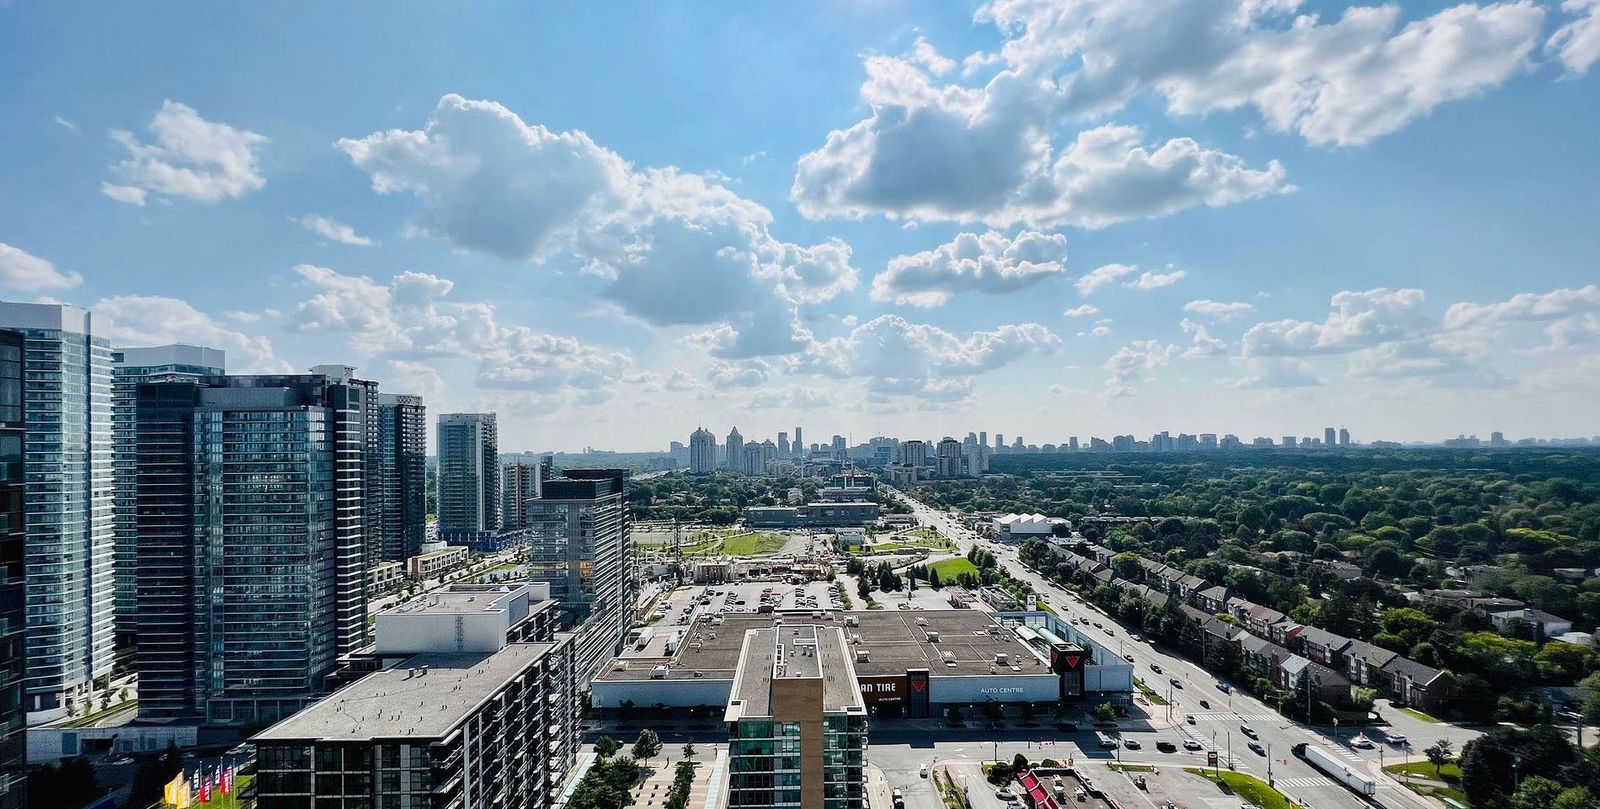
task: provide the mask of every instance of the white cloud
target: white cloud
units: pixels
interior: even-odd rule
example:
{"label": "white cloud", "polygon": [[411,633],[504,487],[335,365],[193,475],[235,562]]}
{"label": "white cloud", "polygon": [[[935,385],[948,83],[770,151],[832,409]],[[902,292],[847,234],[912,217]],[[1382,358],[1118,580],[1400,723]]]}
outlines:
{"label": "white cloud", "polygon": [[1144,272],[1136,279],[1122,284],[1125,288],[1141,290],[1151,290],[1166,287],[1176,283],[1187,275],[1185,270],[1175,270],[1165,273]]}
{"label": "white cloud", "polygon": [[909,60],[923,67],[930,73],[937,76],[947,73],[956,67],[955,61],[941,55],[938,50],[923,37],[919,37],[914,44]]}
{"label": "white cloud", "polygon": [[1080,294],[1084,296],[1088,296],[1098,289],[1108,285],[1120,278],[1138,271],[1136,266],[1113,263],[1101,266],[1085,274],[1077,279],[1074,284]]}
{"label": "white cloud", "polygon": [[1310,355],[1345,352],[1415,336],[1430,325],[1418,310],[1424,299],[1423,291],[1416,289],[1390,290],[1382,287],[1364,291],[1343,291],[1333,296],[1330,304],[1335,308],[1322,323],[1289,319],[1259,323],[1249,329],[1243,337],[1243,353],[1245,357]]}
{"label": "white cloud", "polygon": [[1260,357],[1243,360],[1247,370],[1246,375],[1231,383],[1230,387],[1245,389],[1267,389],[1318,386],[1325,383],[1306,362],[1298,359],[1278,357]]}
{"label": "white cloud", "polygon": [[49,261],[30,254],[19,248],[0,241],[0,285],[27,291],[37,291],[51,289],[67,289],[78,286],[82,281],[81,275],[75,272],[61,272]]}
{"label": "white cloud", "polygon": [[1562,61],[1571,74],[1585,73],[1600,57],[1600,0],[1565,0],[1560,7],[1573,18],[1557,29],[1546,43],[1546,51],[1554,54]]}
{"label": "white cloud", "polygon": [[1205,326],[1185,318],[1180,321],[1180,327],[1184,333],[1189,335],[1191,339],[1191,345],[1183,351],[1183,356],[1187,358],[1224,355],[1228,353],[1228,344],[1223,340],[1211,336]]}
{"label": "white cloud", "polygon": [[248,335],[225,327],[184,300],[164,296],[128,295],[101,299],[91,307],[97,318],[97,326],[117,347],[140,347],[179,343],[196,344],[225,350],[229,373],[281,373],[293,370],[288,364],[276,358],[271,342],[265,337]]}
{"label": "white cloud", "polygon": [[785,411],[785,414],[806,412],[837,407],[837,400],[828,390],[805,386],[787,386],[789,387],[763,389],[750,397],[745,406],[749,409],[777,409]]}
{"label": "white cloud", "polygon": [[1139,340],[1121,347],[1102,365],[1110,373],[1103,390],[1106,396],[1117,397],[1133,395],[1135,391],[1133,385],[1152,371],[1166,365],[1178,349],[1172,345],[1164,345],[1154,340]]}
{"label": "white cloud", "polygon": [[261,135],[204,119],[192,107],[168,100],[148,124],[154,141],[144,144],[132,133],[125,130],[112,130],[111,138],[128,152],[128,157],[112,166],[112,173],[120,183],[102,185],[102,193],[119,201],[143,205],[145,195],[132,193],[131,187],[144,192],[186,197],[205,202],[240,197],[263,186],[265,181],[258,168],[256,150],[268,140]]}
{"label": "white cloud", "polygon": [[54,123],[72,132],[77,132],[78,130],[76,123],[62,116],[57,115],[53,117]]}
{"label": "white cloud", "polygon": [[373,239],[359,235],[352,226],[338,222],[318,214],[309,214],[294,220],[307,229],[329,240],[352,246],[372,246],[376,243]]}
{"label": "white cloud", "polygon": [[765,150],[760,150],[744,155],[741,159],[741,165],[748,166],[752,164],[766,159],[767,157]]}
{"label": "white cloud", "polygon": [[108,182],[103,182],[101,186],[101,193],[112,200],[143,207],[146,203],[147,192],[140,187],[113,184]]}
{"label": "white cloud", "polygon": [[1205,148],[1185,137],[1146,145],[1141,127],[1109,125],[1082,131],[1054,157],[1052,141],[1057,116],[1051,91],[1038,78],[1010,70],[999,73],[982,89],[935,84],[934,76],[907,60],[880,56],[868,58],[861,96],[872,109],[872,116],[846,129],[830,132],[823,146],[801,157],[790,195],[806,217],[883,215],[916,220],[982,221],[997,228],[1021,222],[1038,227],[1070,225],[1094,229],[1125,220],[1164,216],[1198,205],[1216,207],[1289,190],[1283,167],[1275,161],[1263,169],[1251,169],[1237,156]]}
{"label": "white cloud", "polygon": [[1008,324],[991,331],[976,331],[963,338],[930,324],[911,323],[895,315],[884,315],[857,326],[846,336],[814,342],[793,362],[796,369],[841,378],[867,378],[869,391],[890,395],[910,395],[939,398],[952,397],[970,389],[970,378],[1031,356],[1054,353],[1061,340],[1046,327],[1036,323]]}
{"label": "white cloud", "polygon": [[1254,309],[1252,304],[1241,301],[1225,302],[1206,299],[1196,299],[1188,302],[1182,307],[1183,311],[1220,320],[1226,320]]}
{"label": "white cloud", "polygon": [[1098,314],[1099,310],[1097,307],[1087,304],[1083,304],[1078,306],[1067,309],[1061,314],[1065,317],[1074,318],[1084,317]]}
{"label": "white cloud", "polygon": [[1148,90],[1163,95],[1171,112],[1188,116],[1252,106],[1275,130],[1295,132],[1311,143],[1357,144],[1390,133],[1446,102],[1474,95],[1529,68],[1546,12],[1529,0],[1482,5],[1460,4],[1402,25],[1399,5],[1348,8],[1334,21],[1324,22],[1315,14],[1294,15],[1300,0],[1085,0],[1065,5],[1019,0],[995,0],[979,10],[978,19],[994,22],[1007,36],[1001,52],[1010,70],[1031,75],[1055,90],[1057,108],[1069,114],[1097,115],[1116,110]]}
{"label": "white cloud", "polygon": [[[766,208],[738,196],[714,178],[667,168],[639,170],[580,132],[556,132],[525,122],[500,104],[443,96],[423,130],[388,130],[337,143],[370,177],[378,193],[412,192],[426,203],[416,227],[462,247],[517,261],[539,262],[567,256],[577,257],[585,272],[605,281],[602,295],[629,314],[659,326],[724,324],[735,333],[770,325],[775,311],[786,328],[793,320],[796,305],[829,299],[858,281],[849,246],[836,240],[808,247],[779,241],[769,231],[772,215]],[[746,343],[797,351],[802,335],[791,327],[781,340],[747,338]]]}
{"label": "white cloud", "polygon": [[1443,323],[1445,329],[1460,329],[1506,321],[1548,321],[1586,312],[1600,311],[1600,286],[1591,284],[1577,289],[1565,288],[1545,293],[1520,293],[1502,302],[1487,304],[1464,302],[1455,303],[1447,310]]}
{"label": "white cloud", "polygon": [[922,307],[942,306],[955,294],[966,292],[998,294],[1019,290],[1064,272],[1067,253],[1066,236],[1025,231],[1009,238],[995,230],[983,234],[961,233],[952,241],[927,251],[892,258],[884,271],[874,277],[871,289],[872,299]]}
{"label": "white cloud", "polygon": [[624,352],[587,344],[573,338],[537,332],[527,327],[502,324],[494,307],[486,302],[449,301],[454,282],[431,274],[412,272],[397,274],[387,284],[310,265],[300,265],[295,271],[318,291],[298,306],[294,316],[297,326],[305,332],[346,334],[351,349],[362,355],[402,361],[447,360],[475,363],[477,387],[557,397],[609,388],[633,370],[633,358]]}
{"label": "white cloud", "polygon": [[270,319],[276,319],[281,316],[281,312],[273,308],[266,308],[258,312],[250,311],[228,311],[223,313],[224,317],[240,323],[255,323]]}
{"label": "white cloud", "polygon": [[713,387],[721,389],[740,387],[757,387],[765,384],[771,379],[772,371],[769,364],[758,359],[735,362],[713,362],[707,377]]}

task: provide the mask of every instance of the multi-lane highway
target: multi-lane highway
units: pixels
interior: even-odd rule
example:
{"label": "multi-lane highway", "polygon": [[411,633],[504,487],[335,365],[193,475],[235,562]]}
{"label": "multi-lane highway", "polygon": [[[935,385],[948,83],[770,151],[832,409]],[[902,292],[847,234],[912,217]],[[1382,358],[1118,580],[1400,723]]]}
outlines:
{"label": "multi-lane highway", "polygon": [[[1164,697],[1172,693],[1172,725],[1166,726],[1168,708],[1148,705],[1149,733],[1123,733],[1141,741],[1139,750],[1121,750],[1124,760],[1193,765],[1196,761],[1171,761],[1174,756],[1185,758],[1185,750],[1163,756],[1155,750],[1157,740],[1199,743],[1201,750],[1187,753],[1203,762],[1204,750],[1216,749],[1225,763],[1231,750],[1237,769],[1265,779],[1270,775],[1280,790],[1306,805],[1318,807],[1363,807],[1362,800],[1290,753],[1294,744],[1309,742],[1324,745],[1353,769],[1379,781],[1377,803],[1390,809],[1437,809],[1434,804],[1387,779],[1377,778],[1381,763],[1400,761],[1409,751],[1385,744],[1380,734],[1370,749],[1350,746],[1349,734],[1339,739],[1290,720],[1255,699],[1231,689],[1227,694],[1218,689],[1216,678],[1175,652],[1132,637],[1128,628],[1022,565],[1016,548],[986,541],[965,528],[955,516],[933,509],[901,492],[893,493],[915,511],[919,523],[934,528],[965,550],[977,542],[993,552],[1012,577],[1030,584],[1063,619],[1098,621],[1121,643],[1110,645],[1131,656],[1136,675]],[[1455,740],[1457,749],[1476,733],[1447,725],[1425,725],[1415,720],[1422,738],[1413,737],[1413,751],[1441,737]],[[1248,748],[1253,740],[1261,746],[1259,753]],[[1256,739],[1247,738],[1245,727]]]}

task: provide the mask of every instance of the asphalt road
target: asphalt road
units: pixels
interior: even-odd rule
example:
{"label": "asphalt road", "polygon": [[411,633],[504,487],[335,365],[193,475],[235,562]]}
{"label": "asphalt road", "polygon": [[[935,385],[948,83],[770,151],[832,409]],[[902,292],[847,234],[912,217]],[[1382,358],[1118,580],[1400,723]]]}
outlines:
{"label": "asphalt road", "polygon": [[[1272,709],[1241,693],[1226,694],[1217,689],[1214,677],[1175,652],[1145,642],[1128,639],[1131,630],[1028,569],[1018,559],[1017,548],[980,539],[949,515],[931,508],[901,493],[897,493],[915,512],[920,523],[935,528],[964,550],[979,542],[992,551],[1014,578],[1028,582],[1063,619],[1090,618],[1112,629],[1121,649],[1133,656],[1136,675],[1164,696],[1169,689],[1174,700],[1173,727],[1126,734],[1139,740],[1141,750],[1121,750],[1123,761],[1193,765],[1195,759],[1204,760],[1204,752],[1167,754],[1157,753],[1155,742],[1165,739],[1180,743],[1187,738],[1198,742],[1206,749],[1216,749],[1225,764],[1230,750],[1237,769],[1264,779],[1270,774],[1281,792],[1317,809],[1366,806],[1355,794],[1290,753],[1292,746],[1302,742],[1319,743],[1347,760],[1352,768],[1374,778],[1383,763],[1394,763],[1407,757],[1420,758],[1420,750],[1439,738],[1450,738],[1458,748],[1478,733],[1451,725],[1426,723],[1389,708],[1381,714],[1412,740],[1411,751],[1384,745],[1380,736],[1371,750],[1352,747],[1350,733],[1330,736],[1331,728],[1315,728],[1291,721]],[[1436,805],[1391,781],[1380,779],[1376,802],[1387,809],[1436,809]],[[1248,726],[1256,735],[1265,753],[1252,752],[1241,726]],[[1149,706],[1151,725],[1163,724],[1166,708]],[[892,786],[904,775],[896,768],[885,768]],[[1183,687],[1168,689],[1168,678],[1178,678]],[[892,755],[878,748],[874,738],[875,753],[879,756]],[[1210,710],[1198,706],[1201,698],[1210,702]],[[1159,665],[1163,673],[1155,674],[1150,665]],[[1086,752],[1089,756],[1102,755],[1098,749]],[[1193,715],[1192,725],[1183,717]]]}

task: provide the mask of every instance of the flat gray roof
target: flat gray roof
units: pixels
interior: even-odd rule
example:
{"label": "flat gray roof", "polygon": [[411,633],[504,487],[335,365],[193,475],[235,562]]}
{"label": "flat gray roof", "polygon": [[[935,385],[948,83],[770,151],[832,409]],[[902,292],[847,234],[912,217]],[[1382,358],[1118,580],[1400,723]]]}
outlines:
{"label": "flat gray roof", "polygon": [[[483,702],[554,647],[554,643],[513,643],[491,654],[423,653],[406,658],[402,665],[372,673],[257,735],[254,740],[365,740],[400,737],[434,739],[446,737]],[[428,667],[426,674],[412,674],[412,668]]]}
{"label": "flat gray roof", "polygon": [[741,658],[729,700],[729,716],[768,716],[772,714],[771,693],[773,681],[787,679],[810,679],[822,681],[824,711],[865,710],[842,634],[837,627],[814,624],[787,624],[748,630],[741,643]]}
{"label": "flat gray roof", "polygon": [[[971,609],[914,611],[889,610],[844,612],[828,611],[823,619],[812,618],[810,611],[777,615],[788,625],[814,624],[841,628],[848,638],[859,635],[861,642],[848,644],[840,653],[854,660],[856,651],[865,650],[869,659],[852,664],[858,677],[900,675],[908,668],[928,668],[932,676],[990,675],[996,654],[1005,654],[1009,664],[1019,666],[1020,673],[1002,667],[997,673],[1048,674],[1048,665],[1010,630],[1002,628],[991,614]],[[737,668],[746,631],[774,627],[774,614],[729,613],[719,627],[708,617],[697,618],[690,626],[673,628],[686,630],[684,640],[675,656],[650,658],[627,657],[625,670],[609,665],[597,679],[614,681],[649,680],[656,665],[669,665],[666,680],[693,679],[733,680]],[[929,630],[939,633],[939,641],[928,641]],[[859,626],[846,626],[846,617],[856,618]],[[946,666],[946,653],[956,665]]]}

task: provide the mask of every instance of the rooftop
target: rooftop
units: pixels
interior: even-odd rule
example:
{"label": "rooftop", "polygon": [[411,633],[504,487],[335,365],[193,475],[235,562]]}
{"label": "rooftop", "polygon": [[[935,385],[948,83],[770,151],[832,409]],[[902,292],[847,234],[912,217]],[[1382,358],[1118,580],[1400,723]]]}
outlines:
{"label": "rooftop", "polygon": [[749,630],[742,641],[741,660],[729,701],[730,716],[772,716],[772,683],[783,680],[820,680],[824,711],[865,710],[842,632],[837,627],[814,624],[790,624]]}
{"label": "rooftop", "polygon": [[[827,612],[823,619],[813,619],[809,611],[799,614],[777,614],[788,625],[810,624],[843,628],[846,638],[846,655],[855,659],[857,651],[866,651],[868,660],[853,663],[857,676],[881,676],[903,674],[907,668],[928,668],[932,676],[988,676],[997,653],[1021,664],[1022,673],[1048,674],[1048,667],[1014,632],[1002,628],[991,615],[977,610],[953,609],[948,610]],[[737,668],[745,635],[749,630],[773,628],[774,615],[737,613],[726,615],[720,626],[702,617],[685,629],[684,643],[671,658],[627,658],[625,669],[609,668],[598,677],[603,680],[649,680],[656,665],[668,665],[667,679],[701,678],[731,680]],[[846,617],[856,619],[858,626],[845,626]],[[938,641],[928,640],[929,631],[938,633]]]}
{"label": "rooftop", "polygon": [[397,737],[444,738],[482,703],[555,646],[551,643],[511,644],[492,654],[425,653],[406,658],[403,665],[372,673],[257,735],[254,740],[366,740]]}

